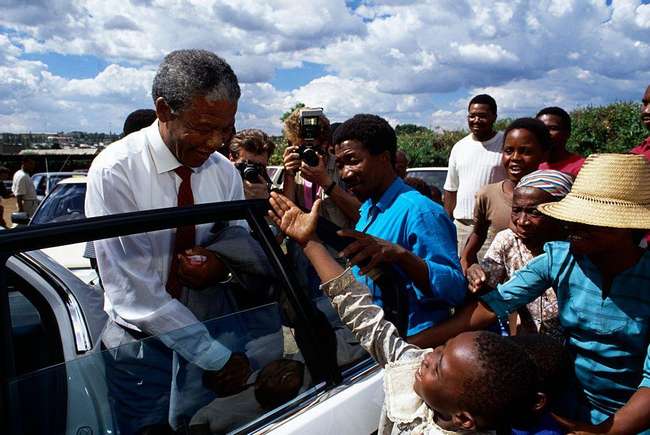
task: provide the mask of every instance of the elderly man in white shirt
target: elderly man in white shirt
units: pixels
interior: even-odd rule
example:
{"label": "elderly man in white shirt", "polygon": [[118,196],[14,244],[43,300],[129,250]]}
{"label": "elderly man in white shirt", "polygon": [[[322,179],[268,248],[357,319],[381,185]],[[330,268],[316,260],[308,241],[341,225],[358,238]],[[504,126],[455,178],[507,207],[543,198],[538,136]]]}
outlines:
{"label": "elderly man in white shirt", "polygon": [[[243,356],[231,352],[211,336],[192,311],[182,303],[188,288],[204,288],[222,280],[224,268],[212,251],[202,248],[210,235],[211,225],[197,225],[95,241],[96,254],[105,293],[105,308],[111,320],[102,338],[105,348],[122,346],[121,350],[105,353],[108,386],[115,404],[118,423],[123,433],[139,432],[147,428],[166,427],[168,417],[172,350],[188,361],[206,370],[231,370],[236,372],[248,363]],[[175,206],[244,199],[241,177],[232,164],[216,150],[232,136],[240,90],[236,76],[228,64],[213,53],[201,50],[179,50],[166,55],[154,79],[152,93],[158,119],[155,123],[112,144],[95,159],[89,171],[86,199],[86,213],[89,217]],[[185,252],[205,258],[203,263],[196,265]],[[135,340],[149,336],[159,337],[141,342]]]}

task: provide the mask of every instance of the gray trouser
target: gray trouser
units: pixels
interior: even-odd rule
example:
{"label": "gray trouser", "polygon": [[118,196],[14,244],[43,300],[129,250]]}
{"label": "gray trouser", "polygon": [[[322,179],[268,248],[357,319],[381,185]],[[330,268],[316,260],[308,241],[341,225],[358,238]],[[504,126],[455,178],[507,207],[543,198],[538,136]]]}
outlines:
{"label": "gray trouser", "polygon": [[[457,233],[458,255],[461,255],[466,243],[469,236],[473,230],[473,225],[472,220],[468,219],[460,219],[462,220],[455,219],[454,223],[456,227]],[[487,237],[481,248],[477,254],[478,261],[481,261],[484,257],[486,253],[494,238],[494,234],[493,231],[488,231]]]}

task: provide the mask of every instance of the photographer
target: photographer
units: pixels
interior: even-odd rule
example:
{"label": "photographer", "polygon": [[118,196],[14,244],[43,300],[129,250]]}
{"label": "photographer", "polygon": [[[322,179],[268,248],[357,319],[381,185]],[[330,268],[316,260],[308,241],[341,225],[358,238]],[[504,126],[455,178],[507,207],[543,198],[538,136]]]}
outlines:
{"label": "photographer", "polygon": [[293,201],[302,209],[310,210],[316,199],[321,199],[322,203],[320,211],[321,216],[343,228],[352,228],[358,219],[360,203],[353,195],[347,192],[337,170],[334,156],[327,151],[331,141],[330,124],[328,119],[323,114],[321,109],[308,109],[304,108],[295,110],[285,121],[284,133],[289,145],[285,150],[283,157],[284,169],[284,195]]}
{"label": "photographer", "polygon": [[267,134],[258,129],[248,129],[240,131],[233,137],[229,145],[229,157],[239,171],[243,179],[244,195],[246,199],[266,199],[269,197],[270,185],[271,183],[266,171],[269,160],[275,149],[275,145]]}

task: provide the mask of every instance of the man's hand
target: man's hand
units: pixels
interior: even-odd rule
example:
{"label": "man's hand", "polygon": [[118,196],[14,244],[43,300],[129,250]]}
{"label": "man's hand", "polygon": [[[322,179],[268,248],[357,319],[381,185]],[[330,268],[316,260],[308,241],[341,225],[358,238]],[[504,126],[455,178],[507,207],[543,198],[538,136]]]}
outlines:
{"label": "man's hand", "polygon": [[337,234],[343,237],[350,237],[358,240],[348,245],[340,254],[340,256],[348,258],[351,265],[360,267],[360,274],[364,275],[381,263],[390,262],[397,262],[400,256],[407,251],[401,246],[357,231],[344,229],[337,232]]}
{"label": "man's hand", "polygon": [[480,291],[484,286],[487,280],[487,276],[485,272],[479,264],[473,264],[468,268],[466,272],[466,276],[468,283],[468,287],[471,293],[476,293]]}
{"label": "man's hand", "polygon": [[269,192],[267,182],[263,179],[261,175],[258,175],[258,182],[252,183],[246,180],[243,181],[244,195],[246,199],[269,199]]}
{"label": "man's hand", "polygon": [[247,386],[247,380],[251,373],[250,363],[247,357],[244,353],[232,353],[230,358],[221,370],[215,371],[206,370],[203,374],[203,385],[215,393],[218,397],[227,397],[238,393],[244,390]]}
{"label": "man's hand", "polygon": [[298,146],[289,146],[284,150],[283,157],[283,165],[286,173],[295,174],[300,168],[302,162],[298,153]]}
{"label": "man's hand", "polygon": [[321,203],[320,199],[315,201],[309,214],[302,211],[291,201],[283,195],[272,192],[270,198],[271,209],[269,210],[268,214],[272,221],[287,235],[303,246],[310,240],[316,240],[315,234],[317,225],[319,211]]}
{"label": "man's hand", "polygon": [[226,270],[224,265],[216,256],[213,252],[199,246],[195,246],[194,248],[187,250],[183,254],[179,254],[179,262],[178,277],[180,282],[185,285],[194,289],[203,289],[218,282],[223,280],[226,274]]}
{"label": "man's hand", "polygon": [[303,162],[300,167],[301,175],[306,180],[319,185],[326,189],[332,182],[332,180],[327,171],[326,161],[327,157],[319,154],[319,164],[316,166],[310,166]]}

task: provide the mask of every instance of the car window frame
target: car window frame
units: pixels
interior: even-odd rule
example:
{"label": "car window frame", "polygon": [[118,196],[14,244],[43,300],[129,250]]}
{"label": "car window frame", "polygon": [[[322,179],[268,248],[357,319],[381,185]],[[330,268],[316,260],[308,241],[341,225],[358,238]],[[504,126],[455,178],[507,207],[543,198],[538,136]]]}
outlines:
{"label": "car window frame", "polygon": [[[275,238],[265,218],[270,204],[265,200],[241,200],[237,201],[203,204],[185,207],[174,207],[88,218],[72,221],[43,224],[15,229],[0,233],[0,326],[2,330],[0,346],[7,350],[0,359],[0,381],[3,393],[0,397],[0,428],[6,428],[8,434],[12,429],[7,426],[10,420],[7,383],[15,374],[13,348],[10,335],[6,334],[9,317],[6,281],[6,262],[11,256],[27,251],[100,239],[141,233],[176,227],[181,224],[198,224],[215,222],[217,215],[220,221],[245,220],[258,239],[281,283],[282,294],[293,311],[292,321],[296,330],[301,330],[309,339],[300,343],[300,350],[311,373],[322,373],[322,378],[314,389],[314,394],[343,382],[343,373],[336,363],[336,355],[326,355],[324,347],[320,346],[314,320],[315,306],[307,294],[300,290],[297,279]],[[370,357],[366,357],[352,366],[363,370]],[[349,367],[345,372],[346,378],[355,374]]]}

